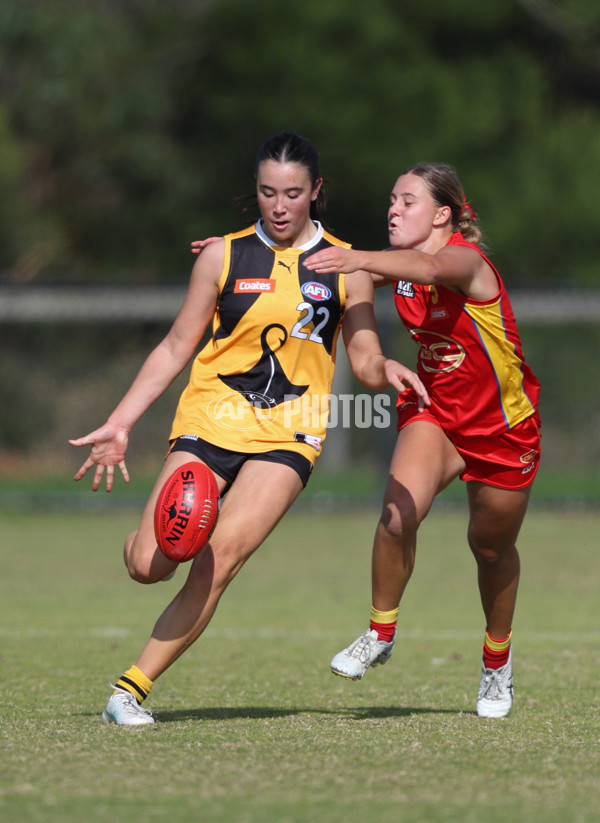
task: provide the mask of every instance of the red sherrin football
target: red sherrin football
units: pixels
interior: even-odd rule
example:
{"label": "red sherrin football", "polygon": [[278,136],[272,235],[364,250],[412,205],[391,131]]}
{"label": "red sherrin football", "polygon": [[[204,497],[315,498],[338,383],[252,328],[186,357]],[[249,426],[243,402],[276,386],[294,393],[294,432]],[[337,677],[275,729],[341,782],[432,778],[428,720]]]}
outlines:
{"label": "red sherrin football", "polygon": [[180,562],[193,558],[207,543],[215,525],[218,513],[219,494],[216,480],[213,473],[206,465],[196,462],[189,462],[176,469],[165,483],[157,500],[154,516],[155,533],[159,548],[170,559]]}

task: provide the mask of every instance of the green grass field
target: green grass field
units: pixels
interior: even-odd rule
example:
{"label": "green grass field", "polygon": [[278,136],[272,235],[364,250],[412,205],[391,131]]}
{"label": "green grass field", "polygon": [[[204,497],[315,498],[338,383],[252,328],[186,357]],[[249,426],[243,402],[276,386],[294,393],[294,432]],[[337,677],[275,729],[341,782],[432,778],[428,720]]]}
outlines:
{"label": "green grass field", "polygon": [[523,573],[514,633],[515,706],[506,720],[481,720],[474,713],[484,627],[476,589],[474,563],[465,547],[465,513],[435,508],[422,528],[416,572],[402,605],[395,657],[354,684],[329,673],[330,657],[366,628],[370,603],[370,546],[377,510],[351,514],[292,511],[232,585],[206,635],[157,683],[148,703],[158,722],[154,728],[132,729],[101,726],[100,717],[112,680],[134,661],[156,617],[177,589],[177,580],[145,588],[129,581],[121,561],[122,536],[135,525],[135,513],[110,511],[87,514],[3,512],[0,517],[4,563],[0,584],[1,687],[0,722],[0,821],[42,823],[153,821],[228,823],[336,823],[340,821],[491,823],[585,823],[598,820],[600,800],[600,702],[597,683],[600,646],[598,512],[563,514],[533,510],[526,521],[520,543]]}

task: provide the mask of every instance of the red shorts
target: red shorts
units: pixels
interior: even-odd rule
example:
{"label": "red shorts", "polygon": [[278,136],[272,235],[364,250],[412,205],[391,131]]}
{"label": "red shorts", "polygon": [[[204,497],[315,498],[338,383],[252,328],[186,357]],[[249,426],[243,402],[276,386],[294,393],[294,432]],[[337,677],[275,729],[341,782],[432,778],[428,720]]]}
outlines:
{"label": "red shorts", "polygon": [[435,415],[429,408],[419,413],[416,403],[408,402],[398,409],[398,431],[413,422],[424,421],[433,423],[442,429],[465,461],[465,470],[460,474],[460,479],[466,481],[478,481],[499,488],[513,490],[525,488],[533,482],[539,466],[541,434],[538,415],[534,414],[511,429],[498,434],[482,435],[465,435],[445,431]]}

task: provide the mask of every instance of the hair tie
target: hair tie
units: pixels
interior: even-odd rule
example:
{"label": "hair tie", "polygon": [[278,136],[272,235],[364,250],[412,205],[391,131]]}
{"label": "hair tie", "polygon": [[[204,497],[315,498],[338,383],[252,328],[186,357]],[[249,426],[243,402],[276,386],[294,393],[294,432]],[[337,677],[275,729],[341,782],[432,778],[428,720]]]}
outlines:
{"label": "hair tie", "polygon": [[464,192],[463,193],[463,212],[465,209],[469,212],[471,221],[476,223],[477,217],[473,209],[470,204],[467,203],[466,198]]}

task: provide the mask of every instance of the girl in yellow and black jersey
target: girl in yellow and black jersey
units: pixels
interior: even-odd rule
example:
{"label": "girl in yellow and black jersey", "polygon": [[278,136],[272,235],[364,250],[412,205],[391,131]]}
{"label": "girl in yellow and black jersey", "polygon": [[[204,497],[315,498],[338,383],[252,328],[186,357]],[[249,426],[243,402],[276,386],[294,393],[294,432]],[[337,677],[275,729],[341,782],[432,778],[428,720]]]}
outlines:
{"label": "girl in yellow and black jersey", "polygon": [[[153,583],[171,575],[177,564],[165,557],[157,547],[153,525],[154,505],[165,482],[178,467],[193,459],[208,465],[215,475],[221,495],[227,490],[210,543],[192,560],[184,586],[159,618],[148,641],[134,665],[119,678],[102,717],[105,722],[126,725],[153,724],[152,715],[141,705],[156,679],[203,633],[229,583],[282,517],[306,483],[325,436],[327,401],[334,370],[336,344],[340,328],[354,375],[369,388],[382,389],[392,384],[400,391],[411,386],[425,404],[429,398],[418,376],[397,362],[386,359],[381,352],[373,312],[373,288],[370,274],[354,274],[350,283],[338,272],[322,277],[309,272],[302,263],[307,253],[343,244],[323,230],[318,218],[323,196],[318,154],[308,140],[285,132],[268,140],[259,151],[256,164],[256,192],[262,220],[254,227],[219,239],[203,248],[193,269],[185,302],[166,337],[146,359],[132,385],[103,426],[84,437],[69,442],[76,446],[92,446],[91,453],[75,476],[78,480],[94,466],[93,490],[98,489],[106,468],[107,490],[111,490],[115,465],[128,481],[125,456],[130,429],[192,359],[207,327],[212,324],[212,337],[193,362],[190,380],[180,400],[170,436],[171,448],[143,514],[139,528],[126,538],[124,554],[130,576],[141,583]],[[315,397],[326,402],[314,415],[314,404],[301,401]]]}
{"label": "girl in yellow and black jersey", "polygon": [[194,360],[190,381],[180,400],[171,435],[172,439],[192,433],[226,449],[255,453],[277,448],[289,449],[314,464],[325,438],[328,413],[328,399],[335,363],[335,349],[346,302],[344,275],[337,273],[316,277],[302,266],[307,253],[341,243],[315,222],[315,234],[301,246],[288,248],[274,245],[260,223],[224,238],[224,267],[218,283],[219,296],[210,340]]}

